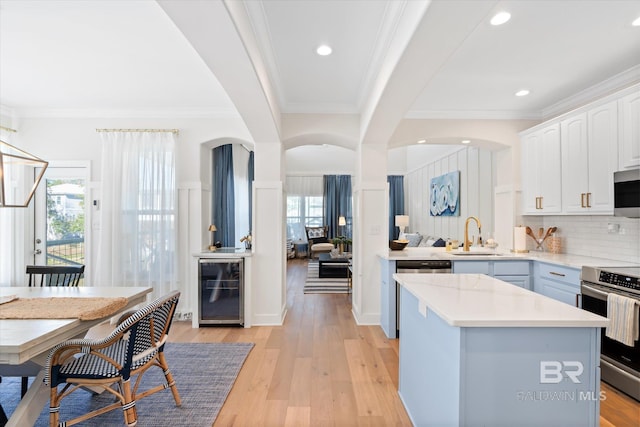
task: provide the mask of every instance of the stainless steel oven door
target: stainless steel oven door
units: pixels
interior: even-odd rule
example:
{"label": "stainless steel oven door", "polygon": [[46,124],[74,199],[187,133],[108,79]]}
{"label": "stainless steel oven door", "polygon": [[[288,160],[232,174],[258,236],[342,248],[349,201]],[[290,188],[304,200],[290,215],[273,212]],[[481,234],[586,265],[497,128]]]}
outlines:
{"label": "stainless steel oven door", "polygon": [[[637,340],[632,348],[617,341],[606,337],[606,329],[602,327],[601,338],[601,375],[603,380],[640,401],[640,346]],[[582,308],[596,314],[607,317],[607,300],[610,289],[599,285],[583,281],[581,288],[582,298]],[[616,290],[616,293],[622,294],[638,300],[637,295]]]}

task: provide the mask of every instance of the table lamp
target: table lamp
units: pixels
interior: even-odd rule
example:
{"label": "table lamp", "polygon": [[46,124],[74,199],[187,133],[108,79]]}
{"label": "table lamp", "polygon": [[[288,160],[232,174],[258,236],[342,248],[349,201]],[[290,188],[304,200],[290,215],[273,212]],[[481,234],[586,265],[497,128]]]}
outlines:
{"label": "table lamp", "polygon": [[216,247],[214,243],[214,234],[217,229],[215,225],[211,224],[208,229],[211,233],[211,243],[209,247],[208,246],[209,251],[215,251],[216,249]]}
{"label": "table lamp", "polygon": [[400,234],[402,234],[405,232],[405,228],[409,225],[409,216],[405,215],[396,215],[395,218],[395,224],[398,228],[399,226]]}
{"label": "table lamp", "polygon": [[[339,216],[338,222],[338,226],[341,227],[347,226],[346,225],[346,218],[343,216]],[[344,233],[341,228],[340,230],[341,230],[340,234],[343,235],[344,235]]]}

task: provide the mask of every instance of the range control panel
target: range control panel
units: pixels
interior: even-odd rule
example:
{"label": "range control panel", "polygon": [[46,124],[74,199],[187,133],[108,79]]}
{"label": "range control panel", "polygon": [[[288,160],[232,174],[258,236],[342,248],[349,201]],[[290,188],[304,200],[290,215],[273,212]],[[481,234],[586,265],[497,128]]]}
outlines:
{"label": "range control panel", "polygon": [[599,281],[602,283],[606,283],[622,287],[631,289],[636,291],[640,291],[640,284],[638,278],[605,271],[601,271],[599,277]]}

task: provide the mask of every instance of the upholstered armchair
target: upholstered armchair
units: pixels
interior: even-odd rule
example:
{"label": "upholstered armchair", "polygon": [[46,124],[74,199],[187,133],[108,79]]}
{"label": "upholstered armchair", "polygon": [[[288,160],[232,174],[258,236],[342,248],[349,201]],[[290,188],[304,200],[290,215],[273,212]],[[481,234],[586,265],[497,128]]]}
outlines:
{"label": "upholstered armchair", "polygon": [[328,237],[328,229],[327,225],[322,227],[305,227],[305,229],[309,245],[309,252],[311,259],[316,258],[318,254],[323,253],[329,253],[333,248],[334,250],[334,245],[330,241]]}

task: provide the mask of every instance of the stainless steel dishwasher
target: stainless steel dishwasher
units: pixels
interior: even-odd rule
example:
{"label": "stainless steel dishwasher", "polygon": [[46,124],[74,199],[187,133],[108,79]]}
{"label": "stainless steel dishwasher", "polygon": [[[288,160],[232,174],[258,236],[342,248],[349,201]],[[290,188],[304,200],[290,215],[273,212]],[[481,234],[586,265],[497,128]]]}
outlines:
{"label": "stainless steel dishwasher", "polygon": [[[396,273],[410,273],[425,274],[448,273],[452,273],[452,263],[448,260],[404,260],[396,262]],[[400,329],[400,286],[396,283],[396,337],[399,337]]]}

